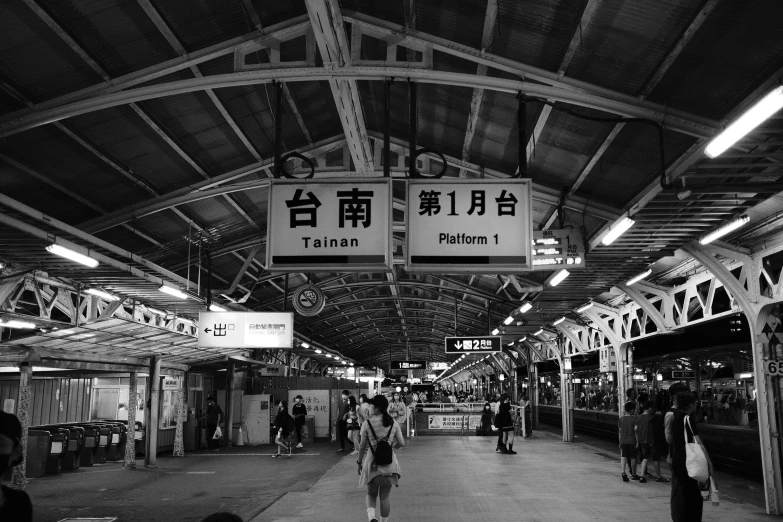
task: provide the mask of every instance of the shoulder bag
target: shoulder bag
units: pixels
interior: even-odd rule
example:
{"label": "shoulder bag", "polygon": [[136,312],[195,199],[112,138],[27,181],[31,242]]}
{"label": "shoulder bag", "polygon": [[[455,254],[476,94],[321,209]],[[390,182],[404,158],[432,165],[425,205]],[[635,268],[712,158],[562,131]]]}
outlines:
{"label": "shoulder bag", "polygon": [[[688,476],[702,483],[707,481],[709,477],[709,470],[706,455],[701,445],[696,442],[693,433],[688,416],[684,417],[684,433],[686,457],[686,467]],[[690,427],[691,435],[690,440],[688,432]]]}

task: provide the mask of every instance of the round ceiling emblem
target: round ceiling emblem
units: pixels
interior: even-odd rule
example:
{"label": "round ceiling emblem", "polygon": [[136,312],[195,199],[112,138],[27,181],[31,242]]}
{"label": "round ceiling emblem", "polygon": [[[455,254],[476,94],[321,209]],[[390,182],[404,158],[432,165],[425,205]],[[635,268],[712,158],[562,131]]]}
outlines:
{"label": "round ceiling emblem", "polygon": [[300,286],[293,292],[292,299],[294,307],[299,314],[305,316],[314,316],[320,313],[325,306],[326,298],[322,291],[317,287],[309,282]]}

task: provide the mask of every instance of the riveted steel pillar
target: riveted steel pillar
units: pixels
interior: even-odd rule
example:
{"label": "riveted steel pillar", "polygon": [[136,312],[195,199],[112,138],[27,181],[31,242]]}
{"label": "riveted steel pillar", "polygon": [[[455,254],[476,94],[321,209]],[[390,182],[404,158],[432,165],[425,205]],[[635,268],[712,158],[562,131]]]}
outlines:
{"label": "riveted steel pillar", "polygon": [[157,455],[157,446],[159,419],[159,402],[160,388],[161,360],[159,356],[153,356],[150,360],[149,395],[149,404],[147,418],[148,420],[145,427],[146,431],[145,467],[155,467]]}
{"label": "riveted steel pillar", "polygon": [[135,437],[135,424],[136,414],[138,407],[138,395],[137,391],[138,381],[137,372],[130,372],[129,377],[129,390],[127,412],[128,410],[128,424],[126,437],[126,443],[123,468],[128,469],[132,469],[136,467]]}
{"label": "riveted steel pillar", "polygon": [[20,366],[20,377],[17,410],[17,415],[22,427],[22,435],[21,442],[23,454],[23,462],[19,465],[14,467],[12,473],[11,485],[15,488],[22,489],[26,489],[26,473],[27,453],[28,433],[33,404],[32,399],[32,367],[31,363],[22,363]]}

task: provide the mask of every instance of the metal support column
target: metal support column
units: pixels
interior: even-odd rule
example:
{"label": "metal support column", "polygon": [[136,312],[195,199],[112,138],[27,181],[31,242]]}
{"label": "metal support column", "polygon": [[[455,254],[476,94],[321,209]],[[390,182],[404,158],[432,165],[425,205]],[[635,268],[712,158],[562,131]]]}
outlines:
{"label": "metal support column", "polygon": [[159,402],[161,366],[161,360],[159,356],[152,356],[150,359],[149,394],[148,421],[145,427],[146,431],[145,467],[155,467],[157,454],[157,444],[159,420]]}
{"label": "metal support column", "polygon": [[135,469],[136,465],[135,436],[135,424],[136,414],[138,407],[138,395],[137,391],[138,381],[138,377],[137,372],[129,372],[129,378],[128,417],[127,434],[123,468],[128,469]]}
{"label": "metal support column", "polygon": [[532,352],[528,346],[527,354],[528,364],[528,377],[530,389],[531,426],[532,430],[539,430],[539,380],[537,368],[537,364],[531,360]]}
{"label": "metal support column", "polygon": [[23,462],[19,465],[14,467],[12,473],[11,484],[14,488],[21,489],[25,489],[27,480],[26,473],[28,434],[30,423],[32,404],[32,367],[31,363],[22,363],[20,366],[20,377],[17,410],[17,415],[22,427],[22,437],[21,442],[23,454]]}
{"label": "metal support column", "polygon": [[184,457],[184,438],[183,425],[186,414],[184,397],[185,393],[184,387],[184,383],[181,383],[181,388],[175,392],[177,394],[176,411],[175,432],[175,436],[173,452],[173,457]]}
{"label": "metal support column", "polygon": [[234,413],[234,391],[235,369],[235,364],[233,360],[229,360],[228,364],[226,386],[226,424],[225,428],[226,446],[230,448],[232,444]]}
{"label": "metal support column", "polygon": [[282,149],[282,112],[283,92],[282,83],[278,82],[274,82],[276,103],[275,106],[275,115],[274,154],[274,178],[280,178],[282,171],[281,159]]}
{"label": "metal support column", "polygon": [[288,302],[289,294],[289,274],[287,273],[285,274],[284,283],[284,293],[283,312],[287,311]]}
{"label": "metal support column", "polygon": [[409,174],[412,177],[417,168],[415,155],[417,146],[417,134],[418,130],[417,121],[417,114],[418,94],[417,85],[415,82],[409,81],[409,158]]}
{"label": "metal support column", "polygon": [[384,177],[388,178],[391,177],[390,150],[390,118],[391,104],[390,97],[391,79],[386,79],[384,82],[384,131],[383,154],[383,167]]}

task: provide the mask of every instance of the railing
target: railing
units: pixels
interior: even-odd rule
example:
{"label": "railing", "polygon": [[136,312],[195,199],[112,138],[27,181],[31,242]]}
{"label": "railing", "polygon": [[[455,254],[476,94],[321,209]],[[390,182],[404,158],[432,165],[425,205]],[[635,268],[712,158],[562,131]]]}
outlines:
{"label": "railing", "polygon": [[[412,403],[408,408],[409,413],[407,425],[409,438],[412,434],[411,426],[412,424],[411,419],[413,412],[436,413],[457,413],[480,414],[485,406],[485,402],[476,402],[472,403]],[[519,424],[521,436],[527,439],[526,426],[526,421],[524,413],[526,407],[529,407],[529,403],[526,405],[513,405],[511,406]],[[460,435],[471,434],[469,415],[465,415],[460,424]]]}

